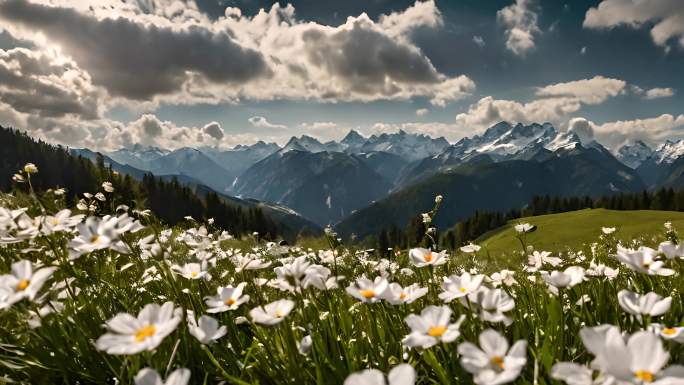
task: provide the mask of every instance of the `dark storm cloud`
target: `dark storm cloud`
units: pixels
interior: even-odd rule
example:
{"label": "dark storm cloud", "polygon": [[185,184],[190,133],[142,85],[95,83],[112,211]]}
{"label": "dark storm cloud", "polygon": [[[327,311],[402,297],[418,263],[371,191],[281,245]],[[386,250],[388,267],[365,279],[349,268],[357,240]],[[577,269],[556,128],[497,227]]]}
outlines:
{"label": "dark storm cloud", "polygon": [[22,48],[16,48],[8,51],[0,51],[0,102],[10,105],[15,110],[22,113],[35,114],[44,117],[59,117],[69,114],[77,115],[84,119],[96,119],[98,114],[99,93],[89,84],[87,75],[72,63],[55,63],[54,58],[41,53]]}
{"label": "dark storm cloud", "polygon": [[397,82],[407,84],[433,84],[441,81],[443,77],[420,51],[372,28],[371,22],[362,18],[355,21],[351,29],[341,29],[329,35],[324,31],[317,29],[308,30],[302,35],[310,62],[316,66],[325,68],[331,75],[345,82],[349,91],[367,94],[382,94],[391,95],[401,90],[392,83]]}
{"label": "dark storm cloud", "polygon": [[44,33],[51,40],[60,44],[63,50],[91,75],[94,83],[105,87],[112,95],[141,100],[148,100],[159,94],[168,94],[179,90],[188,78],[187,71],[199,73],[212,82],[240,84],[270,73],[261,53],[237,44],[226,32],[214,32],[198,26],[191,26],[180,30],[152,25],[144,25],[125,18],[99,20],[72,9],[43,6],[23,0],[8,0],[0,4],[0,15],[7,20]]}

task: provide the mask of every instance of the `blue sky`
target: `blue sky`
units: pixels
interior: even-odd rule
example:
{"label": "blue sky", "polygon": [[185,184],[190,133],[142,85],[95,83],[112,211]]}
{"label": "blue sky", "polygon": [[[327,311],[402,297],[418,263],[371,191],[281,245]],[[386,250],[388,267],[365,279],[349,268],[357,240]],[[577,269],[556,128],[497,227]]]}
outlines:
{"label": "blue sky", "polygon": [[0,122],[26,130],[45,139],[74,146],[114,148],[138,142],[169,147],[212,145],[227,146],[261,140],[284,142],[291,135],[308,134],[325,140],[341,138],[352,127],[366,134],[402,129],[444,136],[451,141],[480,132],[498,120],[529,122],[547,120],[565,130],[580,126],[593,132],[598,140],[612,147],[641,138],[653,146],[669,138],[678,138],[684,125],[684,28],[675,19],[684,16],[684,3],[678,0],[514,1],[405,1],[375,0],[266,2],[262,1],[85,1],[9,0],[0,7],[4,29],[0,38]]}

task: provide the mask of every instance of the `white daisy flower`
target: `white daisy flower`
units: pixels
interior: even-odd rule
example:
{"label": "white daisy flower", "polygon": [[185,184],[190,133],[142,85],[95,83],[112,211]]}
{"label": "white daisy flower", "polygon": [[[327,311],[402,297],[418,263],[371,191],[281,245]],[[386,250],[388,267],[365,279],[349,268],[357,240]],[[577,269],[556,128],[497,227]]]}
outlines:
{"label": "white daisy flower", "polygon": [[429,306],[422,310],[421,315],[412,314],[406,317],[405,321],[411,329],[411,333],[404,338],[402,342],[405,346],[409,347],[425,349],[433,346],[441,342],[448,343],[453,341],[460,336],[460,332],[459,328],[465,317],[462,314],[455,324],[449,322],[453,311],[447,306]]}
{"label": "white daisy flower", "polygon": [[282,299],[263,306],[257,307],[249,311],[249,315],[255,323],[266,325],[275,325],[283,321],[286,316],[292,311],[295,305],[294,301],[286,299]]}
{"label": "white daisy flower", "polygon": [[206,312],[210,313],[218,313],[237,309],[241,305],[249,301],[250,297],[251,296],[242,294],[247,283],[243,282],[234,287],[230,286],[217,288],[217,295],[205,298],[205,302],[209,308]]}

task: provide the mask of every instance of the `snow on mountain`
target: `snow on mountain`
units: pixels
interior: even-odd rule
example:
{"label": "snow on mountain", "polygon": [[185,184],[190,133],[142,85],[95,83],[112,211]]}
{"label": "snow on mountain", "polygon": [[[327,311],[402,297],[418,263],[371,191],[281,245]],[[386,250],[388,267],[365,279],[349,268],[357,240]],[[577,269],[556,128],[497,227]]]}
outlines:
{"label": "snow on mountain", "polygon": [[380,135],[371,135],[366,141],[355,153],[364,153],[378,151],[385,152],[398,155],[409,161],[413,161],[438,154],[444,150],[449,144],[444,137],[434,138],[421,134],[411,134],[401,130],[396,133],[384,133]]}
{"label": "snow on mountain", "polygon": [[315,153],[326,151],[329,149],[322,143],[316,139],[307,135],[303,135],[299,137],[292,137],[284,147],[280,149],[280,153],[283,153],[294,150],[297,151],[303,151]]}
{"label": "snow on mountain", "polygon": [[615,154],[616,158],[629,167],[633,169],[637,168],[654,154],[654,150],[640,140],[638,140],[633,143],[628,143],[620,147]]}
{"label": "snow on mountain", "polygon": [[684,155],[684,140],[680,140],[675,142],[668,140],[656,149],[653,154],[653,159],[657,164],[664,163],[672,163],[677,160]]}
{"label": "snow on mountain", "polygon": [[123,148],[106,154],[115,161],[119,163],[147,170],[149,162],[153,161],[170,153],[171,151],[151,146],[145,146],[140,144],[136,144],[128,148]]}

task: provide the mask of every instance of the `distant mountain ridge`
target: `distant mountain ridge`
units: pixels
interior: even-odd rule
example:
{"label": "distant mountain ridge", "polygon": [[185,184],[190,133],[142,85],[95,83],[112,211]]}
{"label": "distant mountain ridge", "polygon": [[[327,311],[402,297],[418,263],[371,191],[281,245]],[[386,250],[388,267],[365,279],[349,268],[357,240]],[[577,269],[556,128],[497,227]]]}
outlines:
{"label": "distant mountain ridge", "polygon": [[[240,145],[230,149],[207,147],[170,150],[138,145],[108,153],[111,158],[120,163],[162,175],[166,174],[194,180],[224,194],[270,202],[293,209],[320,226],[345,222],[375,203],[382,201],[392,193],[397,193],[426,181],[470,170],[470,175],[506,162],[520,162],[531,170],[552,166],[559,167],[558,173],[569,173],[565,179],[575,180],[575,186],[564,184],[558,194],[606,194],[663,186],[684,186],[684,141],[666,142],[654,150],[641,141],[626,144],[612,152],[585,134],[569,130],[559,131],[551,123],[514,124],[500,121],[479,134],[450,143],[443,137],[434,138],[427,135],[402,131],[365,136],[352,129],[341,140],[324,142],[310,135],[293,136],[284,146],[261,141],[251,145]],[[597,181],[589,171],[592,162],[595,169],[601,170],[602,179]],[[526,196],[534,192],[526,189]]]}

